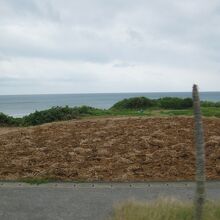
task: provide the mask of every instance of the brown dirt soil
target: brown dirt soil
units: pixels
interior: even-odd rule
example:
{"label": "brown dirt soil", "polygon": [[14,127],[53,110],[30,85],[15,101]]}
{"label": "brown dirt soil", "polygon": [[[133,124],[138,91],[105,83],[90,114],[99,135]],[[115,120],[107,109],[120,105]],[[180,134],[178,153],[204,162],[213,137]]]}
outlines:
{"label": "brown dirt soil", "polygon": [[[129,118],[112,118],[81,120],[65,122],[53,123],[35,127],[12,129],[0,128],[0,179],[5,180],[13,180],[25,178],[52,178],[64,180],[95,181],[130,181],[161,180],[190,180],[194,179],[195,170],[194,167],[195,162],[193,120],[192,118],[182,117],[156,118],[144,118],[133,117]],[[206,170],[208,179],[220,179],[220,119],[209,118],[204,120],[207,165]]]}

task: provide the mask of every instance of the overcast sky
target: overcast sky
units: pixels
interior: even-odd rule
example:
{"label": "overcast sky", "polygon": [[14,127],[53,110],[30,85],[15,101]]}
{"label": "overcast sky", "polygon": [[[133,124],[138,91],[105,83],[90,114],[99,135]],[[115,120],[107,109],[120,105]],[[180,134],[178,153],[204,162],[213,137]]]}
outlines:
{"label": "overcast sky", "polygon": [[220,0],[214,0],[114,0],[0,0],[0,94],[72,93],[111,92],[149,92],[172,91],[190,91],[193,83],[199,83],[201,91],[220,91]]}

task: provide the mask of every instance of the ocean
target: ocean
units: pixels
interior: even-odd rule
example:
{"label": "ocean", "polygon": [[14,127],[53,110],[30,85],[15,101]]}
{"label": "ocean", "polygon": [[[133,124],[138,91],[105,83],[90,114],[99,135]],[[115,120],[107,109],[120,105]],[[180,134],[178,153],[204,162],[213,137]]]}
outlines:
{"label": "ocean", "polygon": [[[8,115],[16,117],[21,117],[29,114],[37,110],[44,110],[50,108],[54,106],[65,106],[67,105],[71,107],[85,105],[98,108],[107,109],[117,102],[125,98],[135,97],[140,96],[144,96],[153,99],[164,97],[178,97],[182,98],[191,97],[191,92],[169,92],[165,93],[123,93],[89,94],[61,94],[39,95],[0,95],[0,111]],[[201,100],[214,101],[220,101],[220,92],[201,92],[200,94]]]}

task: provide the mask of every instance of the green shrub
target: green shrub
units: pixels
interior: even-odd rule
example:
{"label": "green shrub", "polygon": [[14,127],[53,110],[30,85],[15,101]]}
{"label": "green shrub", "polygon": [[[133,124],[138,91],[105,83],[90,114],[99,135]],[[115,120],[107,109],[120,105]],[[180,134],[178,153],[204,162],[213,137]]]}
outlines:
{"label": "green shrub", "polygon": [[156,105],[156,101],[154,100],[149,99],[145,97],[135,97],[133,98],[125,99],[116,103],[116,104],[111,107],[111,109],[118,109],[116,110],[124,109],[128,109],[141,110],[146,109],[152,107]]}
{"label": "green shrub", "polygon": [[107,110],[97,109],[92,107],[86,106],[77,107],[71,108],[67,106],[65,107],[53,107],[47,110],[39,111],[35,111],[35,112],[23,117],[24,118],[14,118],[10,116],[8,116],[2,113],[0,113],[0,126],[32,126],[58,121],[62,121],[74,119],[79,118],[80,116],[101,115],[105,115],[109,113],[109,114],[111,113]]}
{"label": "green shrub", "polygon": [[215,107],[215,103],[214,102],[206,101],[201,101],[201,106],[204,107]]}
{"label": "green shrub", "polygon": [[167,109],[183,109],[192,108],[193,104],[193,102],[191,98],[187,98],[183,99],[175,97],[166,97],[158,99],[158,105],[160,108]]}
{"label": "green shrub", "polygon": [[84,116],[97,115],[101,114],[104,110],[98,109],[92,107],[86,106],[76,107],[72,108],[67,106],[65,107],[53,107],[47,110],[39,111],[34,112],[27,116],[24,116],[22,120],[24,126],[35,125],[39,125],[44,123],[48,123],[56,121],[63,121],[67,120],[76,119],[80,117],[80,116]]}
{"label": "green shrub", "polygon": [[201,101],[201,106],[204,107],[220,107],[220,102],[216,102],[206,101]]}
{"label": "green shrub", "polygon": [[3,126],[7,126],[5,125],[10,126],[19,126],[21,121],[21,119],[11,117],[11,116],[6,115],[2,113],[0,113],[0,125]]}
{"label": "green shrub", "polygon": [[78,112],[80,116],[84,116],[97,115],[101,115],[107,113],[107,111],[105,110],[95,108],[87,106],[82,106],[80,107],[75,107],[74,109]]}
{"label": "green shrub", "polygon": [[53,107],[50,109],[41,111],[37,111],[27,116],[24,116],[23,119],[23,125],[27,126],[30,125],[38,125],[51,122],[64,120],[77,119],[75,118],[79,117],[79,113],[76,108],[71,108],[67,106],[65,107]]}
{"label": "green shrub", "polygon": [[165,109],[183,109],[192,108],[193,104],[193,102],[191,98],[187,98],[183,99],[174,97],[166,97],[155,100],[153,100],[143,97],[137,97],[133,98],[125,99],[116,103],[111,109],[121,110],[126,109],[140,110],[143,109],[143,110],[149,108],[153,107],[157,107]]}

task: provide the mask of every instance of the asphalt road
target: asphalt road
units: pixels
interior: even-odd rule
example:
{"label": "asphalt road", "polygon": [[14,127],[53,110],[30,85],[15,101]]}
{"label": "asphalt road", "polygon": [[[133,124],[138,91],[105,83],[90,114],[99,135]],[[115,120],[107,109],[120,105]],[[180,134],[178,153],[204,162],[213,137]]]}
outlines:
{"label": "asphalt road", "polygon": [[[90,183],[51,183],[38,186],[21,183],[8,183],[0,182],[0,219],[3,220],[104,220],[112,214],[113,206],[121,202],[133,199],[142,200],[150,200],[155,199],[161,196],[170,196],[185,200],[192,200],[194,192],[194,184],[189,182],[169,183],[120,183],[116,184],[106,183],[98,183],[94,184]],[[212,200],[220,200],[220,182],[209,182],[207,185],[207,197]]]}

